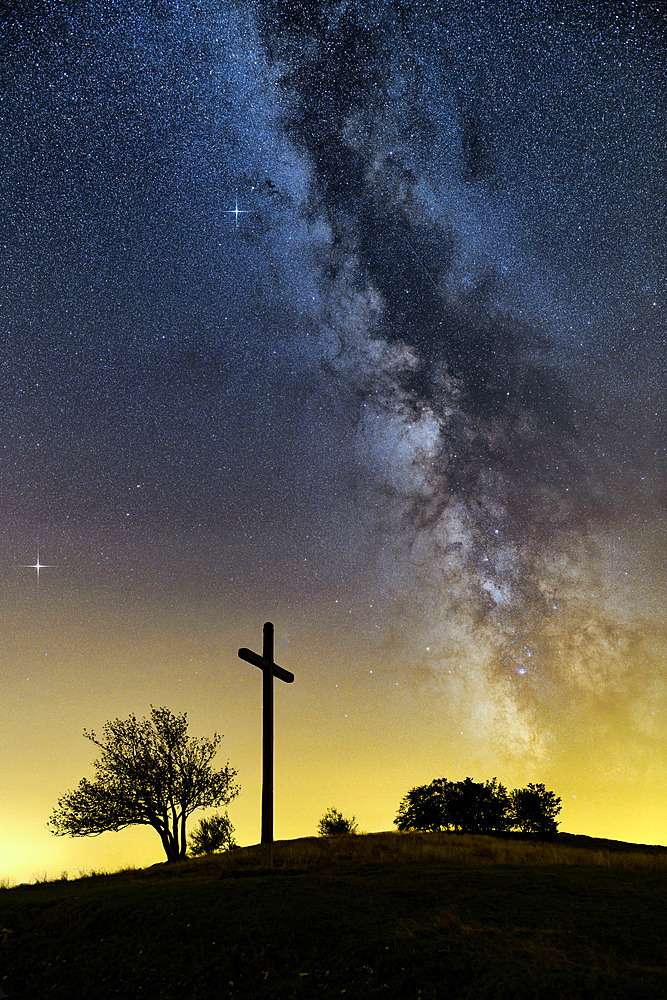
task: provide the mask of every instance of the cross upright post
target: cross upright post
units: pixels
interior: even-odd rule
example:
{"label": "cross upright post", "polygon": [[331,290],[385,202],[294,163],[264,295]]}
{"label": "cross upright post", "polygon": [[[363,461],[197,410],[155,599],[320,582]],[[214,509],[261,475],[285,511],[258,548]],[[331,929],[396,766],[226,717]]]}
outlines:
{"label": "cross upright post", "polygon": [[[274,744],[273,669],[264,668],[262,672],[263,698],[263,766],[262,791],[261,844],[273,844],[273,780]],[[274,652],[274,627],[272,623],[268,622],[263,625],[263,659],[267,662],[273,664]]]}
{"label": "cross upright post", "polygon": [[271,868],[273,861],[273,745],[274,739],[273,714],[273,680],[274,676],[288,683],[294,682],[294,675],[274,662],[274,625],[270,622],[265,622],[263,629],[262,656],[245,647],[238,649],[238,656],[260,668],[263,675],[263,740],[261,835],[262,861],[265,867]]}

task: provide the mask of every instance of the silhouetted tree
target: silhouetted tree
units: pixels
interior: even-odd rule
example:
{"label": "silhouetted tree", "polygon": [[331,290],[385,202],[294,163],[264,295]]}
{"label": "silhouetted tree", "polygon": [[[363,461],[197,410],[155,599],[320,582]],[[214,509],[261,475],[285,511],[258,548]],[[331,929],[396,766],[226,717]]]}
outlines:
{"label": "silhouetted tree", "polygon": [[463,781],[449,783],[447,791],[447,816],[452,826],[459,832],[481,833],[486,832],[498,832],[507,830],[509,823],[509,799],[505,787],[494,778],[491,782],[476,782],[468,777]]}
{"label": "silhouetted tree", "polygon": [[116,719],[105,724],[100,738],[93,732],[84,731],[84,736],[101,750],[100,758],[93,763],[95,780],[82,779],[77,788],[60,799],[49,821],[49,827],[55,835],[92,836],[108,831],[118,831],[133,825],[150,825],[158,832],[169,862],[184,857],[186,853],[186,820],[195,809],[227,805],[240,791],[234,782],[237,772],[228,764],[220,770],[213,770],[212,763],[222,737],[215,733],[212,740],[188,738],[186,713],[175,715],[167,708],[151,708],[150,719],[138,720],[133,714],[126,720]]}
{"label": "silhouetted tree", "polygon": [[463,781],[452,783],[449,791],[448,802],[448,812],[452,825],[457,832],[477,832],[476,826],[477,806],[482,786],[468,777]]}
{"label": "silhouetted tree", "polygon": [[513,790],[510,795],[512,825],[522,832],[549,836],[555,834],[557,830],[556,817],[561,810],[561,798],[545,788],[544,784],[534,784],[530,783],[525,788]]}
{"label": "silhouetted tree", "polygon": [[194,857],[215,852],[230,851],[238,846],[233,836],[234,828],[226,813],[201,819],[199,825],[193,832],[190,838],[189,847],[190,852]]}
{"label": "silhouetted tree", "polygon": [[452,829],[458,832],[478,833],[505,832],[515,827],[523,832],[547,835],[557,832],[555,818],[560,811],[560,800],[542,784],[531,784],[508,794],[507,788],[494,777],[491,781],[477,782],[468,777],[462,781],[453,782],[443,778],[434,779],[430,784],[412,788],[402,799],[394,822],[400,831],[412,830],[438,832]]}
{"label": "silhouetted tree", "polygon": [[356,817],[345,818],[341,812],[334,807],[330,807],[326,811],[318,823],[318,834],[321,836],[329,836],[345,834],[356,834],[357,830]]}
{"label": "silhouetted tree", "polygon": [[404,832],[409,830],[437,832],[449,829],[450,823],[447,807],[447,789],[450,784],[446,778],[435,779],[428,785],[417,786],[409,790],[400,803],[397,815],[394,821],[400,831]]}
{"label": "silhouetted tree", "polygon": [[482,832],[505,832],[510,828],[511,822],[510,799],[506,787],[494,777],[491,781],[484,781],[484,792],[481,798],[480,809],[480,827]]}

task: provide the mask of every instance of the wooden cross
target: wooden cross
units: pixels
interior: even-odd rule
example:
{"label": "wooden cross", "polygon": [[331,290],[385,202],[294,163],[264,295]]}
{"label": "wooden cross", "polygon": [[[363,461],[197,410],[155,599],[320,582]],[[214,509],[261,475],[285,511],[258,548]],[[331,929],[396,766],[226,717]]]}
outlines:
{"label": "wooden cross", "polygon": [[273,678],[277,677],[285,682],[290,683],[294,682],[294,675],[274,662],[274,625],[270,622],[266,622],[263,627],[263,649],[262,656],[245,647],[238,649],[238,657],[260,668],[263,674],[263,741],[261,842],[262,846],[262,861],[266,867],[272,867],[273,821]]}

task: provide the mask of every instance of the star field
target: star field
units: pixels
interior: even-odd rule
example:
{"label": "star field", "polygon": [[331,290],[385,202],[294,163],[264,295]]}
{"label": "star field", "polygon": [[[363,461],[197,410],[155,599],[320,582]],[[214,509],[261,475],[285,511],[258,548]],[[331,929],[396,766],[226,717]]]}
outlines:
{"label": "star field", "polygon": [[[336,800],[379,761],[386,796],[455,766],[544,780],[571,802],[563,822],[603,834],[608,801],[621,837],[659,836],[649,792],[662,760],[660,493],[664,479],[661,401],[664,391],[664,24],[657,3],[14,3],[0,16],[0,558],[8,634],[1,654],[11,708],[13,771],[25,765],[20,726],[63,742],[63,759],[81,768],[75,734],[112,716],[167,701],[225,732],[254,783],[252,680],[230,674],[229,653],[275,616],[279,659],[297,675],[285,724],[296,760],[324,753],[321,781]],[[36,781],[25,824],[49,808],[61,780],[51,773]],[[363,802],[339,805],[371,826],[389,826],[393,808],[378,792],[365,822]],[[289,836],[305,835],[304,801],[283,791]],[[220,722],[212,707],[220,685],[228,700]],[[39,584],[25,568],[56,565]],[[48,718],[53,698],[65,697],[58,720]],[[631,829],[621,818],[633,808],[640,818]]]}

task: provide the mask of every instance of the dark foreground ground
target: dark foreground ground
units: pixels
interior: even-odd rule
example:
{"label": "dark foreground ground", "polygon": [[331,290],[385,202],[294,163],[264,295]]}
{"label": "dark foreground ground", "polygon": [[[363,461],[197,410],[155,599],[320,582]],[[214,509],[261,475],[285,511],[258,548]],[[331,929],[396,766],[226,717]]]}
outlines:
{"label": "dark foreground ground", "polygon": [[468,998],[473,999],[582,998],[663,998],[667,995],[664,875],[657,871],[626,870],[577,864],[525,865],[487,863],[447,864],[411,860],[356,863],[338,859],[265,871],[240,856],[234,864],[217,857],[180,865],[0,890],[0,987],[11,1000],[133,998],[203,1000],[270,998]]}

